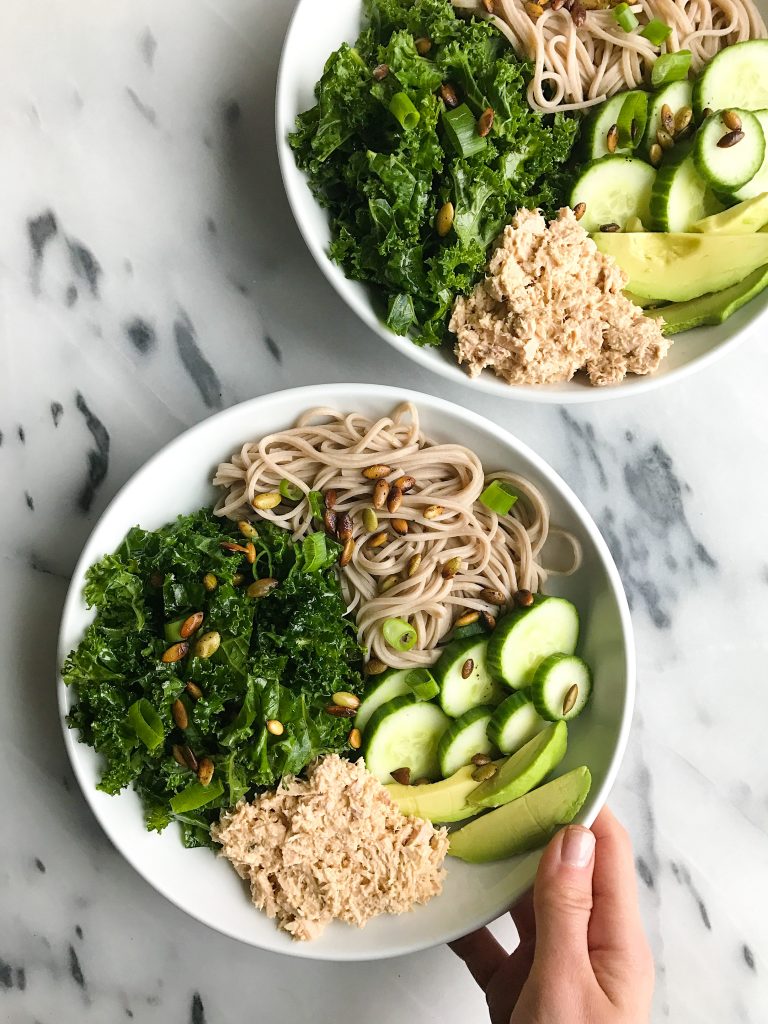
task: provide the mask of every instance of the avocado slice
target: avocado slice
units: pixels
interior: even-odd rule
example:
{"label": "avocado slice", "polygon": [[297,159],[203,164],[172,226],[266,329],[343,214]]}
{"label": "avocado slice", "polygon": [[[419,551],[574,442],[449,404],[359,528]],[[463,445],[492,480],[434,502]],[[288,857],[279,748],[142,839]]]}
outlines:
{"label": "avocado slice", "polygon": [[672,335],[701,326],[721,324],[745,304],[768,287],[768,265],[759,268],[740,282],[724,290],[697,297],[686,302],[675,303],[656,309],[645,311],[647,316],[663,319],[662,330],[665,335]]}
{"label": "avocado slice", "polygon": [[449,855],[471,863],[483,863],[507,858],[543,846],[559,827],[571,822],[583,805],[591,787],[591,775],[587,766],[581,766],[527,794],[465,825],[450,835]]}
{"label": "avocado slice", "polygon": [[567,747],[567,727],[565,721],[558,721],[544,729],[506,760],[492,778],[481,784],[469,794],[469,803],[481,807],[498,807],[518,798],[533,789],[559,764],[565,755]]}
{"label": "avocado slice", "polygon": [[719,213],[703,218],[692,225],[691,230],[695,232],[737,235],[754,233],[764,228],[768,223],[768,191],[745,200]]}
{"label": "avocado slice", "polygon": [[[403,814],[424,818],[434,822],[447,823],[464,820],[479,813],[478,807],[468,802],[468,796],[479,787],[472,774],[478,769],[474,763],[460,769],[448,778],[442,781],[428,784],[406,786],[394,783],[385,786],[388,793]],[[494,763],[499,766],[505,763],[501,760]]]}
{"label": "avocado slice", "polygon": [[612,256],[629,277],[627,288],[637,296],[659,301],[682,302],[704,294],[730,288],[768,262],[768,233],[732,235],[709,233],[598,233],[592,236],[599,250],[607,255]]}

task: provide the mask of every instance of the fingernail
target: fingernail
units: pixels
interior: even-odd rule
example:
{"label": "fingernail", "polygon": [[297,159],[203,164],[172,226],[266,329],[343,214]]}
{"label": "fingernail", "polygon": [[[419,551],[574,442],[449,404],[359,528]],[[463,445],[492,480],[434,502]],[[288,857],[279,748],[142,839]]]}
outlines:
{"label": "fingernail", "polygon": [[595,845],[595,838],[593,833],[588,829],[581,826],[568,826],[565,830],[563,837],[561,849],[561,859],[564,864],[572,867],[583,868],[587,866],[591,859]]}

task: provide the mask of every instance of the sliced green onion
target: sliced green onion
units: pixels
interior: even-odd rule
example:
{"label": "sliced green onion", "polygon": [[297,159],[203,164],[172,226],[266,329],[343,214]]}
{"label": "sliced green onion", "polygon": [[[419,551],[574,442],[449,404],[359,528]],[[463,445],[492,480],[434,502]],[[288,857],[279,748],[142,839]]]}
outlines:
{"label": "sliced green onion", "polygon": [[281,479],[278,489],[281,496],[287,500],[293,502],[298,502],[303,496],[303,492],[297,485],[286,479]]}
{"label": "sliced green onion", "polygon": [[618,146],[623,147],[629,147],[634,148],[644,136],[647,121],[648,99],[648,94],[638,89],[627,93],[617,119],[618,137]]}
{"label": "sliced green onion", "polygon": [[166,641],[171,642],[179,642],[183,639],[180,632],[182,625],[187,621],[187,616],[182,618],[165,624],[164,629],[164,636]]}
{"label": "sliced green onion", "polygon": [[200,782],[192,783],[179,793],[170,798],[170,807],[174,813],[181,813],[196,810],[212,802],[222,795],[224,788],[223,782],[219,779],[214,779],[207,786],[203,786]]}
{"label": "sliced green onion", "polygon": [[405,92],[395,93],[389,103],[389,110],[401,125],[404,129],[413,129],[418,123],[420,119],[419,113],[411,100]]}
{"label": "sliced green onion", "polygon": [[440,692],[440,687],[429,670],[425,668],[417,668],[408,672],[405,678],[406,682],[417,698],[425,701],[430,700]]}
{"label": "sliced green onion", "polygon": [[302,546],[302,550],[304,561],[304,568],[306,572],[313,572],[325,565],[328,555],[326,540],[325,535],[321,533],[314,533],[307,536],[304,540]]}
{"label": "sliced green onion", "polygon": [[462,157],[467,158],[483,150],[487,144],[487,137],[478,135],[476,119],[468,106],[464,103],[451,110],[444,110],[441,116],[446,135],[457,153]]}
{"label": "sliced green onion", "polygon": [[651,74],[651,83],[654,88],[687,78],[691,62],[691,50],[681,50],[674,53],[662,54],[654,63]]}
{"label": "sliced green onion", "polygon": [[661,46],[666,40],[672,32],[672,28],[660,19],[653,17],[639,33],[642,37],[646,38],[653,46]]}
{"label": "sliced green onion", "polygon": [[158,713],[147,699],[141,698],[128,708],[128,719],[137,736],[150,751],[157,748],[163,740],[164,734],[162,721]]}
{"label": "sliced green onion", "polygon": [[399,652],[407,652],[416,644],[417,634],[415,628],[402,618],[388,618],[383,624],[382,629],[385,640],[393,649]]}
{"label": "sliced green onion", "polygon": [[485,488],[478,500],[490,510],[500,515],[504,515],[508,513],[512,507],[518,500],[518,496],[509,489],[502,481],[494,480]]}
{"label": "sliced green onion", "polygon": [[628,3],[624,2],[617,5],[613,10],[613,15],[618,25],[627,33],[635,31],[639,25],[639,21],[630,7]]}
{"label": "sliced green onion", "polygon": [[313,490],[308,493],[307,497],[309,502],[310,508],[314,517],[318,519],[323,519],[325,508],[325,501],[323,493],[317,490]]}

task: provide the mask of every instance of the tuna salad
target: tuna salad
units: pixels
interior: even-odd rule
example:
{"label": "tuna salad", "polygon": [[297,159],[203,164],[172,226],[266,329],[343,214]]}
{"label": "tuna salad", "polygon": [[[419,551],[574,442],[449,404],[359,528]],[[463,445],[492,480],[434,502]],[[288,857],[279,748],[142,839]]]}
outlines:
{"label": "tuna salad", "polygon": [[306,781],[286,776],[276,790],[257,797],[252,803],[241,802],[233,811],[223,813],[220,822],[212,827],[213,838],[222,845],[222,853],[249,884],[253,903],[299,941],[315,939],[334,918],[360,927],[377,914],[401,914],[441,893],[445,872],[442,866],[449,846],[445,828],[435,828],[431,822],[401,814],[385,789],[366,769],[362,760],[353,763],[331,754],[308,770]]}
{"label": "tuna salad", "polygon": [[648,317],[623,292],[629,279],[614,260],[602,254],[569,208],[563,208],[549,226],[540,211],[518,210],[511,224],[505,228],[490,259],[486,275],[469,296],[456,298],[449,329],[456,334],[456,355],[474,378],[487,366],[511,384],[531,385],[569,381],[578,370],[585,370],[592,385],[618,384],[628,373],[645,374],[655,371],[669,349],[670,341],[664,337],[659,322]]}

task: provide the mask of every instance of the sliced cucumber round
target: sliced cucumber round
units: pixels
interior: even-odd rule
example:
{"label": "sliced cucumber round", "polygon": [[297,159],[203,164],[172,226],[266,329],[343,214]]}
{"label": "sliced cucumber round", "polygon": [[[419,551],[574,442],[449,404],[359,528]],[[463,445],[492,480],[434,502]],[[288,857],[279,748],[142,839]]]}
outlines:
{"label": "sliced cucumber round", "polygon": [[648,223],[650,198],[657,170],[643,160],[634,157],[610,155],[592,162],[578,178],[571,193],[570,205],[573,209],[579,202],[586,204],[586,210],[580,222],[587,232],[598,231],[602,225],[614,223],[623,229],[630,218],[639,218],[644,224]]}
{"label": "sliced cucumber round", "polygon": [[721,110],[736,106],[753,110],[768,108],[768,40],[760,39],[730,45],[721,50],[706,66],[695,83],[693,91],[693,106],[698,116],[706,109]]}
{"label": "sliced cucumber round", "polygon": [[489,671],[487,659],[488,638],[475,636],[451,642],[444,650],[432,671],[440,689],[439,701],[444,712],[456,719],[477,705],[495,705],[503,699],[505,692]]}
{"label": "sliced cucumber round", "polygon": [[764,193],[768,192],[768,109],[754,111],[754,115],[760,124],[767,144],[763,161],[761,166],[751,180],[733,194],[732,199],[738,202],[753,198]]}
{"label": "sliced cucumber round", "polygon": [[668,161],[659,168],[653,187],[650,204],[650,225],[652,230],[662,232],[688,232],[695,222],[712,214],[720,212],[723,208],[706,181],[701,176],[696,167],[690,146],[677,146]]}
{"label": "sliced cucumber round", "polygon": [[410,670],[406,669],[389,669],[379,676],[373,677],[373,681],[366,690],[357,711],[355,718],[355,726],[363,732],[372,716],[377,709],[394,698],[412,694],[411,688],[405,680]]}
{"label": "sliced cucumber round", "polygon": [[435,704],[419,701],[415,697],[399,696],[380,706],[370,718],[364,735],[363,754],[368,771],[383,783],[391,781],[391,773],[401,768],[409,768],[412,779],[427,778],[433,780],[440,777],[440,772],[437,751],[438,743],[451,721]]}
{"label": "sliced cucumber round", "polygon": [[583,710],[590,698],[592,690],[592,678],[591,671],[586,663],[576,656],[557,653],[545,659],[539,666],[535,674],[530,693],[535,708],[540,716],[549,721],[570,720],[577,717]]}
{"label": "sliced cucumber round", "polygon": [[664,106],[668,106],[672,112],[673,116],[678,114],[680,110],[686,107],[692,107],[692,83],[687,79],[670,83],[651,96],[649,102],[645,133],[642,145],[643,150],[646,155],[650,153],[650,148],[657,140],[657,132],[663,128],[661,113]]}
{"label": "sliced cucumber round", "polygon": [[[609,130],[616,126],[618,131],[618,122],[625,99],[626,93],[621,93],[610,98],[592,110],[585,119],[580,134],[580,141],[584,158],[591,161],[596,160],[609,154],[607,139]],[[614,155],[631,155],[631,146],[615,148]]]}
{"label": "sliced cucumber round", "polygon": [[480,706],[471,709],[452,723],[446,730],[440,740],[437,753],[441,772],[444,778],[448,778],[461,768],[470,763],[475,754],[495,755],[496,751],[487,734],[487,730],[494,708],[489,706]]}
{"label": "sliced cucumber round", "polygon": [[547,726],[547,722],[540,717],[532,701],[529,691],[519,691],[506,698],[495,710],[488,725],[488,739],[502,754],[513,754],[528,742]]}
{"label": "sliced cucumber round", "polygon": [[559,652],[574,653],[578,639],[579,629],[578,612],[572,603],[562,598],[537,595],[530,607],[516,609],[500,620],[488,643],[488,666],[491,673],[502,680],[512,689],[522,689],[530,685],[537,667],[548,655]]}
{"label": "sliced cucumber round", "polygon": [[725,147],[719,144],[733,131],[724,124],[722,112],[716,112],[706,118],[697,133],[693,151],[694,161],[698,172],[713,190],[723,193],[731,193],[742,187],[752,179],[763,164],[766,147],[762,125],[756,116],[747,110],[733,108],[734,114],[738,116],[742,126],[743,137],[737,144]]}

